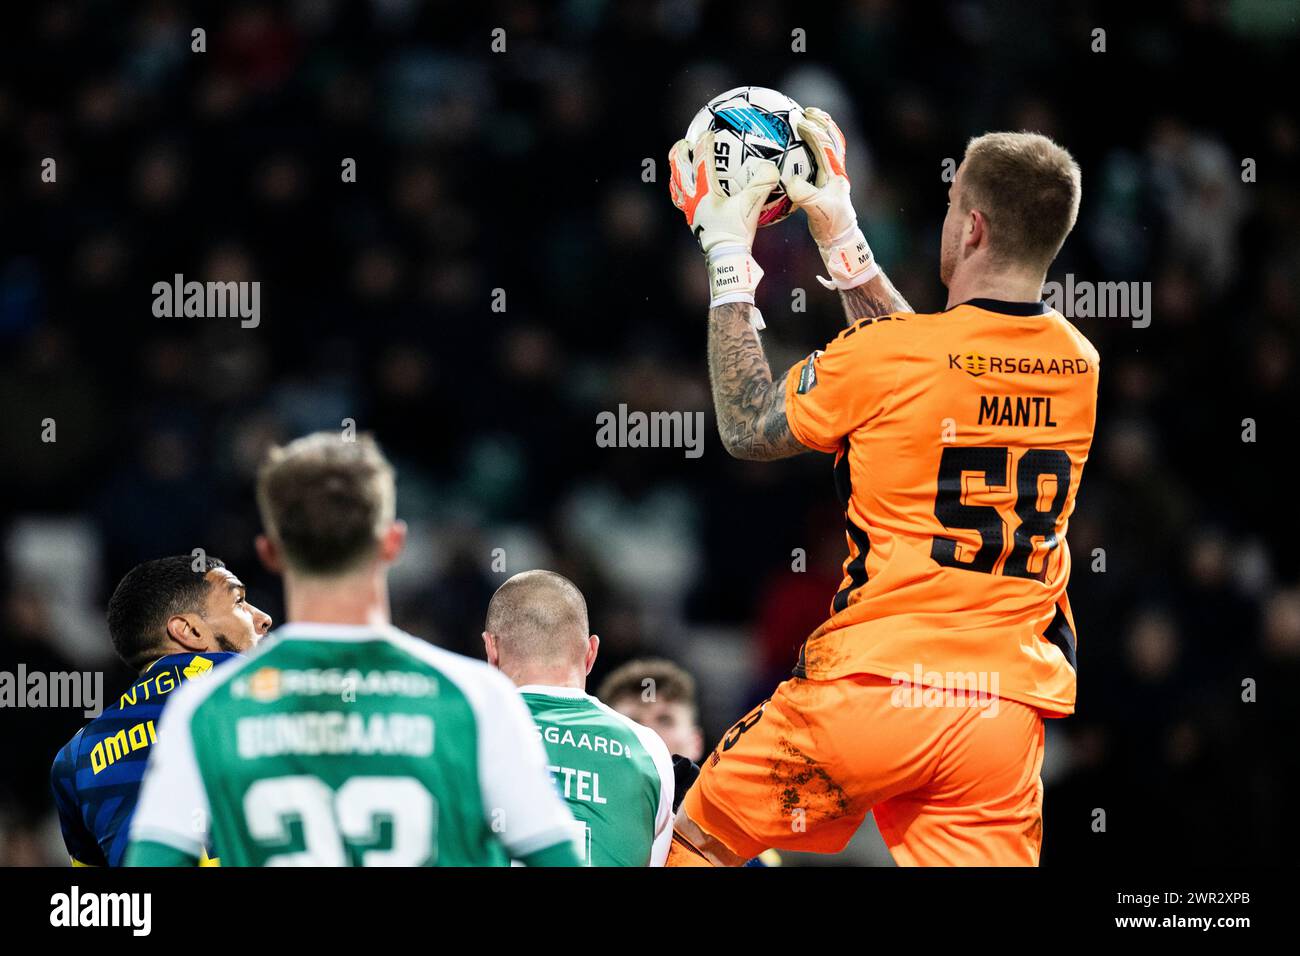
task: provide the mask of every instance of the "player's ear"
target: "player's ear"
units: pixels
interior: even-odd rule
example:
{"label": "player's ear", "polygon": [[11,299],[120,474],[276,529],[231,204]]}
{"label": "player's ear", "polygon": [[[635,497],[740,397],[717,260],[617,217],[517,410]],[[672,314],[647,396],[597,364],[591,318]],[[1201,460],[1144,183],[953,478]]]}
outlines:
{"label": "player's ear", "polygon": [[598,655],[600,640],[597,635],[593,634],[588,637],[588,646],[585,661],[585,673],[590,674]]}
{"label": "player's ear", "polygon": [[255,539],[255,550],[263,566],[268,572],[278,575],[282,573],[283,568],[279,550],[275,543],[265,534],[258,534]]}
{"label": "player's ear", "polygon": [[381,536],[379,554],[381,559],[387,563],[394,563],[400,555],[404,547],[407,535],[407,524],[401,520],[394,520]]}
{"label": "player's ear", "polygon": [[486,661],[493,667],[499,667],[499,652],[495,636],[485,630],[481,635],[484,645]]}
{"label": "player's ear", "polygon": [[166,630],[169,637],[173,642],[190,651],[203,651],[208,649],[208,642],[199,629],[197,615],[181,614],[170,616],[166,624]]}
{"label": "player's ear", "polygon": [[966,240],[965,244],[973,250],[981,245],[988,244],[988,227],[987,220],[982,212],[973,207],[968,214],[966,230]]}

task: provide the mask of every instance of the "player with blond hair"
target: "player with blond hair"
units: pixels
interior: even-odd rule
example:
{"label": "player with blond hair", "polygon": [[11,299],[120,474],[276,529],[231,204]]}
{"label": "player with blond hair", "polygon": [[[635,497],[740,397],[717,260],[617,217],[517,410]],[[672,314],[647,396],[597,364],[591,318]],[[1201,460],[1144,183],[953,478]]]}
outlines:
{"label": "player with blond hair", "polygon": [[[718,186],[709,141],[673,147],[670,191],[707,256],[711,287],[707,359],[722,443],[734,457],[768,461],[812,450],[834,455],[834,482],[843,505],[848,553],[827,621],[806,639],[793,676],[724,735],[681,805],[669,865],[736,865],[769,847],[836,853],[871,811],[897,863],[908,865],[1037,865],[1041,849],[1044,719],[1074,712],[1076,639],[1066,588],[1071,566],[1066,534],[1094,431],[1099,355],[1083,335],[1041,300],[1047,271],[1076,221],[1081,192],[1080,169],[1065,149],[1038,133],[993,133],[971,139],[950,188],[939,263],[949,302],[941,313],[917,314],[887,281],[857,224],[844,163],[845,139],[826,113],[811,108],[797,131],[819,154],[816,183],[781,177],[772,162],[749,165],[751,179],[727,195]],[[761,270],[750,253],[759,210],[778,180],[801,209],[848,317],[847,329],[778,378],[773,376],[751,319]]]}

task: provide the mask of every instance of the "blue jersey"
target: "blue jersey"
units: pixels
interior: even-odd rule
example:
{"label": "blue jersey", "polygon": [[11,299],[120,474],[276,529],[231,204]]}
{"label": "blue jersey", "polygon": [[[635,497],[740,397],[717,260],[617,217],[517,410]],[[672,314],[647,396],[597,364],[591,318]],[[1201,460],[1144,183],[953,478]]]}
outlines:
{"label": "blue jersey", "polygon": [[115,866],[121,865],[129,840],[129,830],[151,746],[156,740],[156,724],[169,695],[185,681],[205,675],[222,662],[241,656],[233,653],[187,653],[165,656],[152,662],[122,696],[82,729],[58,752],[51,770],[51,782],[64,840],[74,865]]}

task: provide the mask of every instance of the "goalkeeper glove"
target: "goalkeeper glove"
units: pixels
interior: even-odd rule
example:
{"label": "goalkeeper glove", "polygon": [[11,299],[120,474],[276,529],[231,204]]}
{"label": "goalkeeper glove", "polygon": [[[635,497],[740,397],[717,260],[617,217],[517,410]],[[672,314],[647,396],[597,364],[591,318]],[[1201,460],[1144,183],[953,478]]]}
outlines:
{"label": "goalkeeper glove", "polygon": [[677,812],[686,793],[699,777],[700,767],[683,755],[671,754],[674,777],[674,783],[673,812]]}
{"label": "goalkeeper glove", "polygon": [[[750,254],[761,209],[780,178],[775,163],[764,161],[749,164],[750,180],[729,196],[720,188],[713,162],[713,134],[709,130],[693,147],[685,140],[678,141],[670,152],[670,195],[675,205],[683,212],[707,259],[710,284],[710,307],[733,302],[754,303],[754,292],[764,273]],[[758,329],[764,326],[756,308],[751,320]]]}
{"label": "goalkeeper glove", "polygon": [[850,289],[869,281],[881,272],[860,229],[850,196],[850,185],[845,166],[846,143],[842,133],[829,115],[820,109],[808,108],[797,126],[797,133],[816,153],[819,161],[815,185],[795,176],[782,176],[781,182],[792,202],[805,211],[810,232],[818,247],[831,278],[817,277],[825,288]]}

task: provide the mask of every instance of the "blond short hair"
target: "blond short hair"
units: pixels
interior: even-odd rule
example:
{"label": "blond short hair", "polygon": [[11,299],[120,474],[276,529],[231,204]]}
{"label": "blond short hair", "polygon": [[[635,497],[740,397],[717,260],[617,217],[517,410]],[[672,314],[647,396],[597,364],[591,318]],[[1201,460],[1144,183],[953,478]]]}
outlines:
{"label": "blond short hair", "polygon": [[1069,152],[1045,135],[1028,132],[992,132],[969,140],[962,165],[962,194],[965,210],[978,209],[989,223],[990,248],[996,260],[1046,270],[1056,256],[1077,219],[1081,195],[1081,169]]}
{"label": "blond short hair", "polygon": [[341,433],[321,431],[271,449],[257,475],[256,498],[263,526],[268,536],[278,544],[289,567],[305,574],[326,576],[346,573],[374,555],[380,537],[395,518],[395,479],[392,467],[370,434],[346,438]]}

